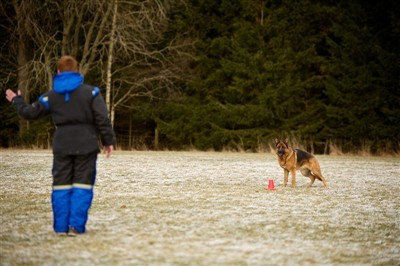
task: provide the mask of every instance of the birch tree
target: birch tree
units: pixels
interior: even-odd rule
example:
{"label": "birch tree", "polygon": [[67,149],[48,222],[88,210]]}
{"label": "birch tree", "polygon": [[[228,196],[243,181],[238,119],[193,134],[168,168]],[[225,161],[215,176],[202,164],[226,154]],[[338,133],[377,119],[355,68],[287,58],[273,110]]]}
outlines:
{"label": "birch tree", "polygon": [[111,32],[107,76],[107,86],[110,92],[110,104],[109,108],[112,122],[114,122],[115,110],[120,107],[133,108],[131,100],[138,97],[147,97],[153,99],[167,95],[178,93],[173,83],[181,77],[186,64],[184,50],[192,44],[181,39],[166,40],[165,32],[168,27],[168,12],[177,5],[184,5],[184,1],[161,1],[157,0],[139,1],[120,1],[114,0],[114,12]]}
{"label": "birch tree", "polygon": [[[111,74],[112,68],[113,54],[115,39],[116,22],[117,16],[118,4],[118,0],[114,0],[113,7],[112,23],[111,28],[111,33],[110,40],[108,58],[107,63],[107,67],[106,94],[106,104],[109,112],[110,112],[111,106],[111,101],[110,103],[111,95],[111,84],[112,72]],[[111,119],[113,125],[113,118],[112,120]],[[113,117],[115,115],[112,115],[112,119]]]}

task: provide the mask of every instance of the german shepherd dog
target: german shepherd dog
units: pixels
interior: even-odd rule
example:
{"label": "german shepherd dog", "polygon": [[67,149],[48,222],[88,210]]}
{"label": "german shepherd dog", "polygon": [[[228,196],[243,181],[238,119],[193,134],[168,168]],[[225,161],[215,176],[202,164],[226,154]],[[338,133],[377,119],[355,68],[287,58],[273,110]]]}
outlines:
{"label": "german shepherd dog", "polygon": [[288,139],[283,141],[281,140],[275,139],[276,151],[278,158],[279,165],[284,169],[284,181],[283,186],[285,187],[287,185],[289,172],[291,173],[292,179],[292,187],[295,188],[296,186],[296,170],[300,170],[303,176],[309,177],[311,180],[310,184],[307,186],[311,187],[316,179],[318,179],[323,182],[324,186],[327,187],[327,183],[321,172],[319,164],[316,158],[311,154],[305,151],[299,149],[295,149],[291,148],[288,144]]}

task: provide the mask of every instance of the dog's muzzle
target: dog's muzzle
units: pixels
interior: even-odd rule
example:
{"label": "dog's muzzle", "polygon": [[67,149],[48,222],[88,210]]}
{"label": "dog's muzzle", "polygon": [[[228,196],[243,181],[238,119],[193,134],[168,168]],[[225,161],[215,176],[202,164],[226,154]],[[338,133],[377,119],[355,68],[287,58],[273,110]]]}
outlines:
{"label": "dog's muzzle", "polygon": [[282,157],[285,153],[285,149],[279,149],[277,153],[279,157]]}

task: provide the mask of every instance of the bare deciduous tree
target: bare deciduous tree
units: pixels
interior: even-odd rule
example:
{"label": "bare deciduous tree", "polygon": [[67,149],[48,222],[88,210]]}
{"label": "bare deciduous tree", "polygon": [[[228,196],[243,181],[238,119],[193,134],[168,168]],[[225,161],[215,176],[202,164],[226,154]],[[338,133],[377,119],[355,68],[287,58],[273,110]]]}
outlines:
{"label": "bare deciduous tree", "polygon": [[[32,15],[31,9],[34,5],[29,1],[19,3],[17,0],[13,0],[12,4],[15,11],[16,21],[15,25],[16,25],[14,34],[17,34],[15,39],[17,44],[16,49],[17,59],[17,63],[18,75],[17,73],[18,81],[18,89],[24,96],[25,100],[29,100],[29,73],[28,62],[32,59],[31,50],[30,48],[31,44],[28,31],[30,29],[28,28]],[[29,127],[29,121],[23,120],[25,119],[20,119],[19,127],[20,129],[20,134],[24,134]]]}
{"label": "bare deciduous tree", "polygon": [[113,66],[112,75],[113,79],[112,102],[110,107],[112,120],[114,120],[115,109],[120,106],[131,108],[130,99],[137,97],[145,97],[156,98],[162,95],[170,95],[178,92],[174,86],[174,82],[182,77],[182,71],[185,67],[184,53],[179,52],[192,44],[179,40],[173,39],[166,43],[165,32],[168,26],[168,13],[175,4],[184,4],[184,1],[169,1],[149,0],[147,1],[120,1],[120,5],[117,18],[115,25],[115,38],[111,38],[115,43],[113,59],[115,63]]}
{"label": "bare deciduous tree", "polygon": [[55,62],[61,55],[69,54],[77,58],[80,62],[80,72],[84,75],[92,74],[99,75],[98,79],[91,77],[96,82],[103,80],[106,84],[106,99],[113,122],[116,108],[120,106],[131,106],[130,102],[132,98],[140,96],[151,97],[160,97],[161,91],[169,93],[175,91],[173,81],[180,77],[179,73],[183,65],[181,60],[182,54],[178,51],[186,45],[178,44],[177,40],[167,40],[164,35],[168,25],[168,11],[177,3],[184,3],[184,0],[145,0],[141,1],[105,0],[80,1],[76,0],[38,2],[31,0],[12,0],[16,16],[9,18],[18,25],[16,33],[18,37],[15,41],[19,48],[16,52],[19,65],[19,86],[24,92],[28,92],[28,85],[42,93],[52,87],[52,79],[55,72]]}
{"label": "bare deciduous tree", "polygon": [[[111,29],[111,33],[109,46],[109,50],[107,62],[107,66],[106,93],[106,103],[109,113],[111,110],[111,84],[112,72],[111,74],[112,69],[113,55],[115,39],[116,24],[117,18],[118,4],[118,0],[114,0],[113,3],[113,11]],[[113,125],[113,118],[112,120],[111,119]]]}

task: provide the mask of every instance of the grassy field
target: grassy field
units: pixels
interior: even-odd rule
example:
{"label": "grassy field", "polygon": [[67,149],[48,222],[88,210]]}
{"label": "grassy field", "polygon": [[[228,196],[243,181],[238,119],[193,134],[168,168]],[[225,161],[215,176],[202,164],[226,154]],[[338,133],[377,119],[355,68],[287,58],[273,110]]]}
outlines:
{"label": "grassy field", "polygon": [[[321,182],[316,181],[313,188],[306,188],[309,179],[298,175],[298,189],[282,188],[283,174],[273,154],[193,152],[116,152],[109,160],[100,155],[98,163],[98,174],[93,205],[90,214],[87,234],[77,237],[57,237],[52,231],[52,216],[50,198],[52,181],[50,175],[52,156],[50,151],[23,151],[1,150],[0,210],[1,214],[0,243],[0,265],[400,265],[400,159],[390,157],[317,156],[330,187],[324,188]],[[266,190],[269,179],[274,179],[276,191]]]}

